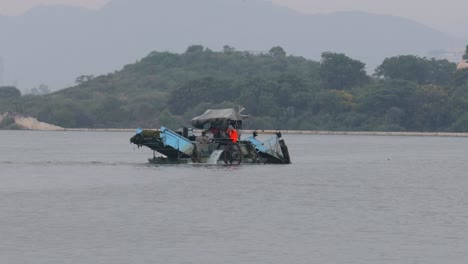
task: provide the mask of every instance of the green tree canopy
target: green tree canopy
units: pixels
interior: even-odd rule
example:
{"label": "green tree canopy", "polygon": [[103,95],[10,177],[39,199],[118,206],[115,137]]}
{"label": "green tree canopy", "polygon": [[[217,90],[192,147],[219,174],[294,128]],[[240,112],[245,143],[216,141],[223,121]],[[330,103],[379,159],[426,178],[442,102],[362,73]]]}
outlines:
{"label": "green tree canopy", "polygon": [[276,115],[278,112],[278,107],[277,98],[275,95],[276,91],[278,91],[278,84],[269,78],[266,78],[258,76],[252,76],[243,81],[238,84],[241,92],[238,102],[247,108],[251,114],[256,115]]}
{"label": "green tree canopy", "polygon": [[411,123],[412,126],[420,131],[445,131],[447,127],[449,127],[452,122],[450,99],[448,92],[446,90],[436,86],[430,85],[424,85],[418,87],[412,103],[412,108],[414,109],[412,112],[413,119]]}
{"label": "green tree canopy", "polygon": [[187,48],[186,53],[192,53],[203,52],[204,50],[204,46],[200,45],[192,45]]}
{"label": "green tree canopy", "polygon": [[468,69],[457,70],[453,77],[453,84],[456,86],[464,86],[468,85]]}
{"label": "green tree canopy", "polygon": [[228,45],[224,45],[223,48],[223,53],[228,54],[232,54],[236,52],[236,49],[235,48]]}
{"label": "green tree canopy", "polygon": [[417,87],[415,83],[401,80],[391,80],[389,81],[383,81],[373,85],[369,85],[361,95],[360,104],[361,110],[370,114],[371,115],[380,115],[385,113],[389,108],[396,107],[409,111]]}
{"label": "green tree canopy", "polygon": [[0,100],[3,99],[12,99],[21,97],[21,91],[16,88],[17,87],[9,86],[3,86],[5,87],[0,87]]}
{"label": "green tree canopy", "polygon": [[456,64],[445,60],[428,59],[412,55],[403,55],[395,57],[386,58],[381,65],[377,67],[375,74],[376,76],[391,79],[398,79],[410,81],[420,84],[431,84],[446,85],[450,83],[452,76],[456,69]]}
{"label": "green tree canopy", "polygon": [[323,53],[321,62],[285,54],[281,47],[274,47],[271,55],[257,54],[246,51],[236,51],[234,47],[226,46],[218,53],[199,45],[189,46],[186,53],[153,52],[136,63],[127,65],[121,70],[94,78],[83,78],[82,84],[45,95],[23,95],[14,87],[0,88],[0,112],[17,111],[37,118],[42,121],[66,127],[157,127],[162,125],[174,128],[185,123],[208,108],[221,108],[243,106],[251,117],[245,121],[245,128],[267,129],[359,130],[402,131],[468,131],[468,69],[458,71],[454,74],[454,64],[447,61],[407,56],[388,58],[380,67],[380,78],[371,78],[366,75],[363,63],[338,53]]}
{"label": "green tree canopy", "polygon": [[404,55],[395,57],[386,58],[381,65],[377,67],[375,74],[376,76],[381,77],[392,79],[398,79],[416,82],[417,83],[423,83],[428,79],[429,69],[427,63],[421,58],[417,56],[411,55]]}
{"label": "green tree canopy", "polygon": [[220,80],[210,77],[199,79],[189,81],[173,91],[170,95],[169,102],[170,110],[176,114],[182,114],[186,111],[194,107],[198,104],[202,102],[217,103],[225,101],[233,101],[240,95],[233,89],[232,82],[224,80]]}
{"label": "green tree canopy", "polygon": [[271,48],[269,52],[270,55],[276,58],[281,58],[286,56],[286,53],[282,47],[278,46]]}
{"label": "green tree canopy", "polygon": [[464,55],[461,57],[465,60],[468,60],[468,46],[467,44],[466,49]]}
{"label": "green tree canopy", "polygon": [[426,82],[430,84],[443,85],[449,85],[452,81],[453,75],[456,70],[456,64],[448,61],[449,60],[443,59],[445,60],[437,60],[433,58],[431,60],[427,60],[428,65],[429,63],[429,68],[430,72],[429,77]]}
{"label": "green tree canopy", "polygon": [[364,84],[368,81],[368,77],[365,70],[365,64],[357,60],[350,58],[344,54],[340,53],[324,52],[321,57],[322,57],[321,63],[320,74],[321,79],[325,87],[331,89],[339,89],[337,90],[347,89],[355,86]]}

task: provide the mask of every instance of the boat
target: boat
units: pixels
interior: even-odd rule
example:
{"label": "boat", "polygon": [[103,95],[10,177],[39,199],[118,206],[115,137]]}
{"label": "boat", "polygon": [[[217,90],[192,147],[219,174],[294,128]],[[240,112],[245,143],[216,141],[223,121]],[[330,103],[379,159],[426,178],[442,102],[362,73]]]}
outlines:
{"label": "boat", "polygon": [[183,127],[175,131],[163,126],[158,129],[152,130],[137,129],[135,135],[130,138],[130,142],[140,147],[150,148],[153,152],[153,157],[147,160],[152,163],[159,164],[205,164],[228,165],[253,164],[291,164],[289,150],[279,130],[265,140],[260,140],[257,131],[246,137],[242,137],[243,121],[249,116],[241,114],[244,109],[227,108],[229,109],[208,109],[202,115],[194,117],[190,122],[193,127]]}

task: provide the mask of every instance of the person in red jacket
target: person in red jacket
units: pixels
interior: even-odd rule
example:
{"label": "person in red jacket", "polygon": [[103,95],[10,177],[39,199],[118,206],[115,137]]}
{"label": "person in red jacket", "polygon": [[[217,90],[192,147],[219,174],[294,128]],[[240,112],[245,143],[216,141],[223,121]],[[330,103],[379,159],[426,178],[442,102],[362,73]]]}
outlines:
{"label": "person in red jacket", "polygon": [[229,137],[235,145],[236,142],[237,143],[239,135],[237,131],[231,126],[233,125],[230,125],[227,130],[228,131],[226,131]]}

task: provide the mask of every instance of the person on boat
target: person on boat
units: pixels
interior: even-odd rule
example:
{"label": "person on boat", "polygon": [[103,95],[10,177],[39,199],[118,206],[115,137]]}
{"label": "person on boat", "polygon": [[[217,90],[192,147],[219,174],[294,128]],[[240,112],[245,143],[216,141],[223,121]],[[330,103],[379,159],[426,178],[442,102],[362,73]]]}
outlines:
{"label": "person on boat", "polygon": [[218,128],[213,127],[209,127],[211,128],[209,129],[212,134],[213,134],[213,138],[218,138],[220,137],[219,132],[220,132]]}
{"label": "person on boat", "polygon": [[237,143],[239,135],[237,131],[236,131],[232,125],[229,125],[229,126],[226,132],[227,132],[227,133],[229,137],[235,145],[236,142]]}

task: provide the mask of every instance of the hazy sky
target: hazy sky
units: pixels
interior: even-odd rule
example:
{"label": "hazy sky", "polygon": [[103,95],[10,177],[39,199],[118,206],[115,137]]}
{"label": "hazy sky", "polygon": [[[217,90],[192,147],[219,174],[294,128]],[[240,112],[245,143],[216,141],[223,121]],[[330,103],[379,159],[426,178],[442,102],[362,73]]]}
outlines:
{"label": "hazy sky", "polygon": [[[468,27],[464,26],[468,24],[468,15],[467,17],[468,4],[468,0],[446,0],[444,1],[436,0],[334,0],[271,0],[272,2],[305,12],[312,13],[318,13],[338,11],[345,11],[356,10],[382,14],[388,14],[406,17],[449,33],[461,36],[468,36]],[[0,14],[7,15],[17,15],[36,5],[45,4],[59,4],[79,6],[94,8],[98,8],[111,0],[0,0]],[[250,1],[248,0],[237,0],[240,1]]]}

